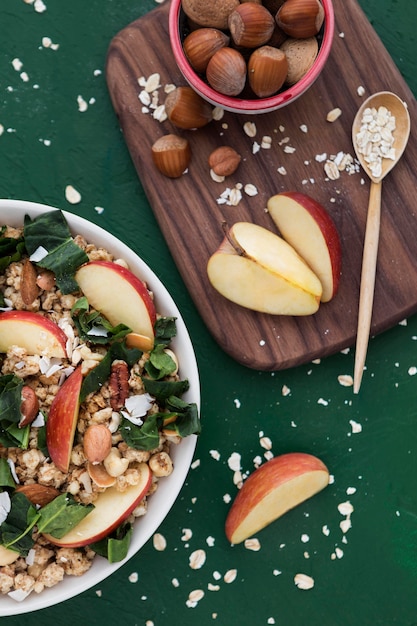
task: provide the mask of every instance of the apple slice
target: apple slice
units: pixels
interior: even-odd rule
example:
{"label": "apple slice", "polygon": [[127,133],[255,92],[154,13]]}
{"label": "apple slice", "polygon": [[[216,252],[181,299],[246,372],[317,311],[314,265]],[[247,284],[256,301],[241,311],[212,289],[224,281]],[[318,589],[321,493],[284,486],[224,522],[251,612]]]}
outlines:
{"label": "apple slice", "polygon": [[138,484],[130,486],[124,491],[118,491],[116,487],[110,487],[98,495],[97,499],[94,503],[95,508],[78,524],[60,539],[55,538],[48,534],[44,534],[50,542],[60,547],[81,547],[100,540],[109,534],[127,518],[145,496],[149,490],[152,480],[152,473],[147,463],[141,463],[136,467],[140,472],[140,479]]}
{"label": "apple slice", "polygon": [[116,263],[105,261],[92,261],[80,267],[75,276],[76,280],[92,307],[99,311],[114,325],[122,323],[129,327],[135,333],[150,339],[153,348],[154,334],[154,326],[156,319],[156,313],[153,301],[144,283],[128,269]]}
{"label": "apple slice", "polygon": [[19,552],[10,549],[5,547],[5,546],[0,544],[0,567],[6,566],[11,564],[17,560],[20,556]]}
{"label": "apple slice", "polygon": [[67,357],[66,345],[67,341],[67,337],[62,329],[56,323],[40,314],[28,311],[16,310],[6,311],[0,313],[0,352],[5,353],[11,346],[15,345],[25,349],[29,355],[37,355],[50,357],[65,358]]}
{"label": "apple slice", "polygon": [[329,482],[329,473],[327,468],[321,460],[311,454],[294,452],[281,455],[273,458],[262,465],[257,469],[245,480],[232,505],[226,518],[225,531],[227,539],[233,544],[237,544],[252,536],[291,509],[303,502],[327,486]]}
{"label": "apple slice", "polygon": [[62,472],[67,473],[68,471],[73,443],[78,417],[80,402],[80,392],[83,378],[80,366],[72,372],[59,389],[51,405],[46,425],[46,441],[49,454],[56,467]]}
{"label": "apple slice", "polygon": [[213,287],[228,299],[244,307],[261,312],[279,315],[309,315],[315,313],[319,306],[322,289],[321,283],[317,277],[291,246],[280,237],[269,230],[258,225],[247,222],[238,222],[232,226],[219,248],[210,258],[207,266],[208,278]]}
{"label": "apple slice", "polygon": [[321,302],[329,302],[337,292],[340,280],[342,254],[339,233],[333,220],[324,207],[314,199],[304,193],[288,191],[275,195],[268,200],[267,207],[269,212],[281,235],[301,256],[316,274],[322,283],[323,291],[321,298]]}

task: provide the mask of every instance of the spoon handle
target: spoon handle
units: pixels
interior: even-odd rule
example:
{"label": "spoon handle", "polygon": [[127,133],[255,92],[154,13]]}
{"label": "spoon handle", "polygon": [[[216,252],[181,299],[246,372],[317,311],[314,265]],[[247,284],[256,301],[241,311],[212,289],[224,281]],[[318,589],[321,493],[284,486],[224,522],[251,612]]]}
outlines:
{"label": "spoon handle", "polygon": [[372,314],[379,237],[380,225],[381,201],[381,196],[382,182],[371,182],[366,227],[362,265],[358,319],[354,375],[354,383],[353,390],[356,395],[359,392],[364,368],[369,338]]}

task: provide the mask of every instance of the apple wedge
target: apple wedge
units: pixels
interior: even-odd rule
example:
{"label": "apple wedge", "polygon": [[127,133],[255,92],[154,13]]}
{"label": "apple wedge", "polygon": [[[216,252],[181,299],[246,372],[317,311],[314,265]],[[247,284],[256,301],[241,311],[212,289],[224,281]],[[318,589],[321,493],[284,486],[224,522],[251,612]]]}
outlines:
{"label": "apple wedge", "polygon": [[0,313],[0,353],[6,353],[9,348],[14,345],[24,348],[29,355],[36,355],[61,358],[66,358],[67,354],[66,348],[67,338],[64,332],[56,323],[40,314],[28,311],[18,310],[6,311]]}
{"label": "apple wedge", "polygon": [[233,544],[237,544],[252,536],[288,511],[306,500],[326,487],[329,482],[329,473],[327,468],[321,460],[311,454],[294,452],[281,455],[273,458],[259,467],[246,479],[232,504],[226,519],[225,528],[226,537]]}
{"label": "apple wedge", "polygon": [[53,544],[63,547],[78,547],[85,546],[102,539],[109,534],[127,518],[145,496],[149,490],[152,480],[152,473],[147,463],[140,463],[137,468],[140,472],[140,479],[138,484],[130,486],[124,491],[118,491],[116,487],[110,487],[98,495],[97,499],[94,503],[94,509],[78,524],[59,540],[48,534],[44,536]]}
{"label": "apple wedge", "polygon": [[49,454],[56,467],[62,472],[67,473],[68,471],[73,443],[78,417],[80,402],[80,392],[83,378],[80,366],[72,372],[59,389],[51,405],[46,425],[46,441]]}
{"label": "apple wedge", "polygon": [[129,270],[118,264],[106,261],[92,261],[79,268],[75,275],[75,279],[92,307],[99,311],[115,326],[120,323],[125,324],[136,334],[149,339],[152,348],[154,340],[154,326],[156,319],[156,313],[153,301],[144,283]]}
{"label": "apple wedge", "polygon": [[226,298],[244,307],[261,312],[279,315],[309,315],[315,313],[319,307],[322,288],[319,279],[292,247],[280,237],[264,227],[248,222],[238,222],[231,227],[219,248],[209,259],[207,267],[208,278],[212,286]]}
{"label": "apple wedge", "polygon": [[342,254],[339,233],[333,220],[324,207],[314,199],[304,193],[288,191],[273,196],[268,200],[267,207],[270,215],[283,238],[293,247],[312,269],[321,281],[323,289],[321,302],[329,302],[337,292],[340,280]]}

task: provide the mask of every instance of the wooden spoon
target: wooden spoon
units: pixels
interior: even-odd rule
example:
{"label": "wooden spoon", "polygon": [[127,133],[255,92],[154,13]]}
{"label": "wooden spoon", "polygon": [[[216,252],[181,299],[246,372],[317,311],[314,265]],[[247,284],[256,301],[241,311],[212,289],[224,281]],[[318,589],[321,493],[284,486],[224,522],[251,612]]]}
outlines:
{"label": "wooden spoon", "polygon": [[[383,91],[370,96],[359,109],[355,117],[352,128],[352,140],[358,160],[371,181],[363,255],[360,292],[353,389],[355,394],[359,392],[364,368],[371,324],[380,224],[381,196],[382,180],[398,162],[405,149],[410,133],[410,118],[406,104],[394,93]],[[363,113],[366,108],[374,108],[378,110],[382,105],[395,117],[396,127],[392,132],[394,139],[395,159],[382,158],[382,165],[379,172],[373,171],[361,151],[358,133],[362,123]]]}

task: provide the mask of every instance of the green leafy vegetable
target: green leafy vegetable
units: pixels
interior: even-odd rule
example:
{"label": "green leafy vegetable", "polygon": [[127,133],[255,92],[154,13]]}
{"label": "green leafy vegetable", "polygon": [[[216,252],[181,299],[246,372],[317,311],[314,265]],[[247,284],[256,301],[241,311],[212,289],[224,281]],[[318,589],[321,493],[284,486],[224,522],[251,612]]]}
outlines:
{"label": "green leafy vegetable", "polygon": [[24,237],[27,250],[30,256],[40,247],[45,248],[48,253],[44,258],[37,262],[38,266],[51,270],[55,274],[57,285],[63,294],[71,293],[79,289],[74,277],[75,272],[80,266],[88,261],[88,255],[78,246],[74,242],[66,220],[61,210],[54,210],[42,214],[33,219],[26,215],[24,221]]}
{"label": "green leafy vegetable", "polygon": [[[19,261],[24,253],[25,251],[25,245],[23,237],[15,238],[0,236],[0,272],[3,273],[6,268],[10,263]],[[4,227],[1,234],[4,232]]]}
{"label": "green leafy vegetable", "polygon": [[122,524],[111,534],[100,541],[89,545],[89,547],[101,556],[107,559],[111,563],[119,562],[124,559],[127,555],[133,531],[133,528],[131,524],[127,522]]}
{"label": "green leafy vegetable", "polygon": [[169,430],[182,437],[186,437],[192,434],[199,434],[201,431],[201,425],[198,414],[198,409],[196,403],[187,403],[175,396],[171,396],[167,401],[166,408],[172,412],[177,414],[177,419],[169,424],[165,425],[165,430]]}
{"label": "green leafy vegetable", "polygon": [[167,399],[171,396],[180,396],[189,389],[189,383],[188,379],[177,381],[160,381],[144,377],[143,380],[144,387],[146,392],[155,397],[158,403],[164,405]]}
{"label": "green leafy vegetable", "polygon": [[94,509],[94,504],[85,505],[76,501],[71,494],[65,493],[57,497],[39,510],[39,518],[37,522],[38,531],[42,533],[47,533],[58,539],[62,537],[73,528]]}
{"label": "green leafy vegetable", "polygon": [[148,360],[145,364],[145,369],[149,376],[150,376],[154,379],[162,379],[172,374],[176,369],[177,365],[170,355],[165,352],[165,344],[157,344],[151,352]]}
{"label": "green leafy vegetable", "polygon": [[161,344],[168,345],[171,341],[177,334],[176,323],[176,318],[172,317],[160,317],[156,322],[154,327],[155,337],[155,344]]}
{"label": "green leafy vegetable", "polygon": [[34,543],[31,532],[37,521],[38,515],[35,508],[23,493],[17,492],[11,498],[11,508],[7,518],[0,526],[0,543],[6,547],[17,551],[23,556],[27,556]]}
{"label": "green leafy vegetable", "polygon": [[6,459],[2,457],[0,460],[0,490],[8,488],[15,488],[16,484],[13,478],[12,474],[11,469]]}
{"label": "green leafy vegetable", "polygon": [[71,314],[80,337],[82,341],[87,341],[94,344],[106,344],[115,341],[122,340],[127,334],[131,332],[130,328],[123,324],[119,324],[114,327],[99,311],[94,311],[90,312],[89,304],[87,298],[84,296],[77,300],[71,310]]}
{"label": "green leafy vegetable", "polygon": [[151,415],[147,417],[142,426],[137,425],[124,418],[122,420],[119,429],[124,441],[131,447],[138,450],[151,450],[155,448],[159,445],[159,423],[157,415]]}
{"label": "green leafy vegetable", "polygon": [[22,416],[21,410],[23,381],[12,374],[0,376],[0,442],[6,447],[20,447],[24,449],[28,446],[30,427],[19,428],[18,425]]}

